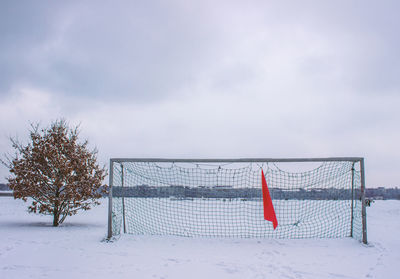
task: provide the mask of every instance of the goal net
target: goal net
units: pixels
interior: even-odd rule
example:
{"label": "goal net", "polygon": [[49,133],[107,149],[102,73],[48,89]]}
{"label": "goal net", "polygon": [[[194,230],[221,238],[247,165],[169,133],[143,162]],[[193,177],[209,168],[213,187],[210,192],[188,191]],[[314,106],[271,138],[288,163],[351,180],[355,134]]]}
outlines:
{"label": "goal net", "polygon": [[[237,237],[248,238],[252,237],[275,238],[329,238],[352,237],[366,243],[366,228],[364,194],[364,164],[362,158],[327,158],[325,159],[242,159],[230,160],[201,159],[196,160],[174,159],[110,159],[109,223],[108,238],[118,235],[122,232],[132,234],[165,235],[173,235],[189,237]],[[266,211],[273,214],[277,223],[276,230],[272,219],[268,220]]]}

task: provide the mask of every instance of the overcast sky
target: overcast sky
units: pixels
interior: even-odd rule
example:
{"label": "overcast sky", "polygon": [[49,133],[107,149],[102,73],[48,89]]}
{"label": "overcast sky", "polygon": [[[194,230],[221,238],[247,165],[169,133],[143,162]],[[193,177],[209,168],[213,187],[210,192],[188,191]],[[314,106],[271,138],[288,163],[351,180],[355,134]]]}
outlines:
{"label": "overcast sky", "polygon": [[[0,153],[12,153],[9,136],[27,141],[29,122],[39,122],[45,126],[55,119],[64,118],[72,125],[80,124],[82,138],[87,138],[92,147],[97,147],[101,164],[107,165],[110,157],[161,157],[204,158],[365,156],[367,187],[400,186],[400,1],[320,1],[184,1],[26,1],[2,0],[0,6]],[[5,182],[8,170],[0,166],[0,182]]]}

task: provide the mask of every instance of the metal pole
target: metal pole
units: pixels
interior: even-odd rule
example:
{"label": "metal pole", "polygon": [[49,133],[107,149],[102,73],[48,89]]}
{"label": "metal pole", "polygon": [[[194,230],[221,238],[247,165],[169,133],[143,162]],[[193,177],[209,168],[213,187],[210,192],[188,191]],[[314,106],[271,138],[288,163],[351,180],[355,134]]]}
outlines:
{"label": "metal pole", "polygon": [[354,211],[354,170],[355,172],[354,165],[355,163],[352,164],[351,175],[351,222],[350,237],[353,237],[353,229]]}
{"label": "metal pole", "polygon": [[364,159],[363,157],[360,161],[361,182],[361,192],[362,212],[362,242],[365,244],[367,244],[367,233],[366,214],[365,194],[365,172],[364,163]]}
{"label": "metal pole", "polygon": [[108,212],[108,232],[107,237],[109,240],[112,236],[112,193],[113,175],[113,161],[114,160],[110,159],[110,164],[109,169],[110,167],[109,180],[109,193]]}
{"label": "metal pole", "polygon": [[114,162],[163,162],[188,163],[192,162],[201,163],[229,163],[252,162],[323,162],[342,161],[346,161],[357,162],[361,160],[361,157],[329,157],[327,158],[248,158],[226,159],[191,159],[169,158],[113,158]]}
{"label": "metal pole", "polygon": [[[122,198],[122,202],[123,218],[123,225],[124,233],[126,233],[126,225],[125,212],[125,208],[124,195]],[[121,186],[124,187],[124,167],[122,163],[121,166]]]}

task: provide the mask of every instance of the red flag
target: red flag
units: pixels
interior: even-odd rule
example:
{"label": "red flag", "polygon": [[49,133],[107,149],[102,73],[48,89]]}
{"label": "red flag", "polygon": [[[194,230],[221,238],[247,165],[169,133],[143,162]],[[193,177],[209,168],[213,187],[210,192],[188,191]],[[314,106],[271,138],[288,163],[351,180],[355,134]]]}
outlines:
{"label": "red flag", "polygon": [[264,215],[264,219],[272,222],[273,223],[274,231],[278,225],[278,224],[275,212],[270,195],[265,178],[264,174],[262,169],[262,191],[263,197]]}

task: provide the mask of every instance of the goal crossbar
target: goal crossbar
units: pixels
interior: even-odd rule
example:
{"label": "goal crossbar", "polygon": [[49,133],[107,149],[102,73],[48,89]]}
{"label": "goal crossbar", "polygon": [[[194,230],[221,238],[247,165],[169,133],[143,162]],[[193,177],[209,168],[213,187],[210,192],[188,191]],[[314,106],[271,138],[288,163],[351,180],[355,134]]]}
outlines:
{"label": "goal crossbar", "polygon": [[194,159],[172,158],[114,158],[110,159],[110,163],[117,162],[172,162],[191,163],[195,162],[202,163],[223,163],[246,162],[251,162],[255,163],[260,162],[323,162],[345,161],[356,162],[360,162],[364,157],[327,157],[325,158],[248,158],[226,159]]}

